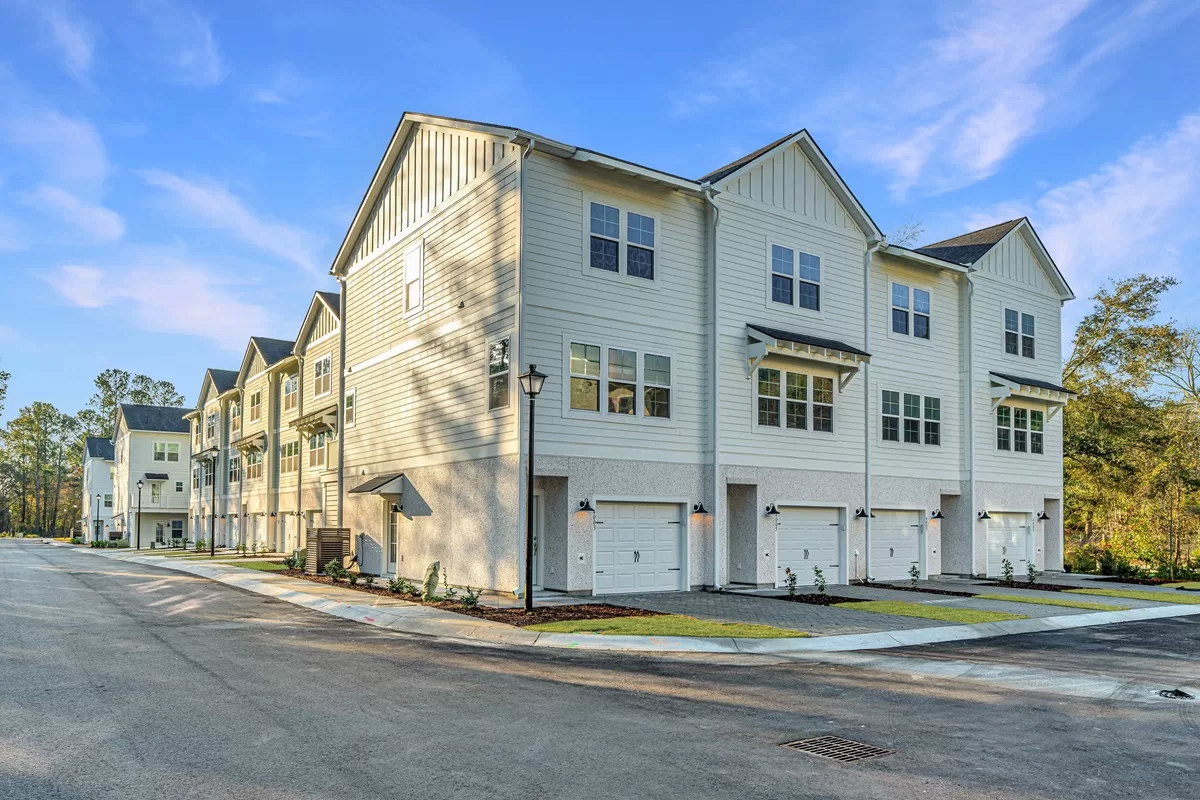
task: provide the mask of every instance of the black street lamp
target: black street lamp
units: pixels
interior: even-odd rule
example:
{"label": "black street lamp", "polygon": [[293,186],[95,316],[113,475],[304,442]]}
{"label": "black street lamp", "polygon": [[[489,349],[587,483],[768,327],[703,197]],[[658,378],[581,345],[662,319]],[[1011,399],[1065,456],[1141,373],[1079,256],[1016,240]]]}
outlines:
{"label": "black street lamp", "polygon": [[98,492],[95,499],[96,501],[95,505],[96,509],[95,517],[93,520],[93,541],[99,541],[100,525],[100,504],[101,496]]}
{"label": "black street lamp", "polygon": [[210,558],[215,557],[215,523],[216,519],[215,510],[215,497],[217,480],[218,452],[214,447],[210,458],[212,488],[210,496]]}
{"label": "black street lamp", "polygon": [[526,525],[524,608],[527,613],[531,613],[533,609],[533,589],[534,523],[533,519],[534,503],[534,442],[535,398],[541,391],[547,376],[537,371],[535,364],[530,364],[529,370],[518,378],[522,390],[529,398],[529,430]]}
{"label": "black street lamp", "polygon": [[136,484],[138,491],[138,513],[135,525],[136,535],[136,549],[140,550],[140,519],[142,511],[142,491],[144,484],[140,478]]}

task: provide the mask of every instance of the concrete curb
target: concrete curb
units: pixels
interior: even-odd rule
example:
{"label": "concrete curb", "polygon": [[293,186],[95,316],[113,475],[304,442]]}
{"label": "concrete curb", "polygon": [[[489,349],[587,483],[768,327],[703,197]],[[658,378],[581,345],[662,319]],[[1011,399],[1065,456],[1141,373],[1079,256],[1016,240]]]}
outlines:
{"label": "concrete curb", "polygon": [[540,633],[415,604],[380,607],[364,604],[350,604],[270,584],[257,578],[257,573],[226,564],[219,568],[153,556],[127,556],[98,549],[87,550],[98,555],[187,573],[337,617],[398,632],[477,643],[532,646],[597,651],[786,655],[791,654],[876,650],[1186,616],[1200,615],[1200,605],[1175,605],[952,626],[802,638],[766,639],[618,636],[587,634]]}

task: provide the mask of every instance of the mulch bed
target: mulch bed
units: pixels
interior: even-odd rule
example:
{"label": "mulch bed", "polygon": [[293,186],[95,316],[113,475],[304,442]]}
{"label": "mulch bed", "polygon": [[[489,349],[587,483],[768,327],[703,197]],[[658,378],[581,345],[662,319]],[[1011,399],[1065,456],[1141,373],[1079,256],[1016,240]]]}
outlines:
{"label": "mulch bed", "polygon": [[829,606],[840,603],[866,602],[863,598],[855,598],[824,594],[798,594],[789,596],[785,594],[783,595],[760,595],[772,599],[822,606]]}
{"label": "mulch bed", "polygon": [[549,622],[585,620],[638,616],[659,616],[661,612],[599,604],[535,606],[533,613],[527,614],[523,608],[500,608],[483,605],[468,609],[458,600],[423,601],[419,596],[397,594],[391,591],[377,579],[376,586],[369,587],[359,583],[353,586],[347,581],[335,581],[324,575],[312,575],[300,570],[284,570],[281,574],[314,582],[407,601],[421,605],[520,627]]}
{"label": "mulch bed", "polygon": [[1098,582],[1102,582],[1157,586],[1167,583],[1179,582],[1166,579],[1158,578],[1135,578],[1131,577],[1127,578],[1121,577],[1111,576],[1092,579]]}
{"label": "mulch bed", "polygon": [[1015,589],[1022,589],[1053,592],[1063,592],[1087,587],[1078,586],[1038,583],[1030,584],[1026,581],[1015,581],[1007,582],[1000,580],[990,580],[985,583],[975,584],[981,586],[994,586]]}
{"label": "mulch bed", "polygon": [[885,589],[897,590],[937,595],[961,597],[974,597],[976,593],[948,590],[920,587],[914,587],[910,585],[878,583],[862,584],[867,587]]}

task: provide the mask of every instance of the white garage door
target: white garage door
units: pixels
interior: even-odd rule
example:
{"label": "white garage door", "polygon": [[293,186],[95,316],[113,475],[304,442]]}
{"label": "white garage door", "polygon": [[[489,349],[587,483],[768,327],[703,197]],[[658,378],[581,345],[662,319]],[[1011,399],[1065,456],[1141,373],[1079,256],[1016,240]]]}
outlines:
{"label": "white garage door", "polygon": [[840,514],[837,508],[786,507],[780,509],[776,541],[777,587],[786,585],[786,571],[789,567],[796,574],[798,585],[812,585],[815,580],[814,566],[822,569],[826,582],[835,583],[840,581]]}
{"label": "white garage door", "polygon": [[1027,542],[1029,529],[1027,515],[1018,513],[990,513],[991,518],[987,522],[987,577],[1001,577],[1003,573],[1003,562],[1006,558],[1012,565],[1014,578],[1019,579],[1027,574]]}
{"label": "white garage door", "polygon": [[595,519],[595,559],[594,594],[659,591],[683,590],[681,508],[678,504],[601,502],[596,504]]}
{"label": "white garage door", "polygon": [[909,572],[914,563],[920,568],[920,545],[921,511],[896,511],[874,510],[875,518],[870,521],[871,551],[871,578],[882,581],[906,580],[911,577]]}

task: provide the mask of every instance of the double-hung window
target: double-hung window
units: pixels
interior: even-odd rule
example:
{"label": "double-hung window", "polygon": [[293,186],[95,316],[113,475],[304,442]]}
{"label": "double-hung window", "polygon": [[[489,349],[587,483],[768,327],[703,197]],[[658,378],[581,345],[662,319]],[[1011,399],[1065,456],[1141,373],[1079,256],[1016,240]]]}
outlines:
{"label": "double-hung window", "polygon": [[759,368],[757,375],[757,401],[756,418],[758,426],[824,432],[833,432],[833,378],[771,368]]}
{"label": "double-hung window", "polygon": [[161,504],[162,496],[162,484],[157,482],[152,482],[150,485],[150,498],[151,504]]}
{"label": "double-hung window", "polygon": [[343,427],[348,428],[353,427],[356,421],[356,389],[350,389],[346,391],[343,413]]}
{"label": "double-hung window", "polygon": [[776,244],[770,244],[770,295],[772,302],[815,311],[820,311],[821,260],[819,256],[799,251],[792,248]]}
{"label": "double-hung window", "polygon": [[327,432],[321,432],[314,435],[309,438],[309,467],[316,468],[324,468],[326,460],[326,452]]}
{"label": "double-hung window", "polygon": [[331,354],[319,359],[314,363],[313,374],[314,397],[320,397],[330,393],[332,388],[331,377]]}
{"label": "double-hung window", "polygon": [[153,460],[157,462],[179,462],[179,445],[176,443],[171,443],[155,442],[153,446]]}
{"label": "double-hung window", "polygon": [[488,346],[487,385],[488,411],[507,408],[510,403],[510,338],[505,338],[491,342]]}
{"label": "double-hung window", "polygon": [[201,467],[203,474],[203,482],[205,487],[212,487],[214,478],[215,469],[211,467],[207,468]]}
{"label": "double-hung window", "polygon": [[181,481],[177,481],[175,484],[175,489],[176,493],[182,493],[184,490],[184,483]]}
{"label": "double-hung window", "polygon": [[235,435],[240,434],[241,428],[241,403],[236,401],[230,404],[229,411],[231,432]]}
{"label": "double-hung window", "polygon": [[1004,308],[1004,325],[1005,353],[1031,359],[1036,358],[1035,333],[1035,319],[1034,315],[1009,308]]}
{"label": "double-hung window", "polygon": [[296,408],[298,399],[298,377],[295,375],[286,375],[283,380],[282,385],[282,392],[283,398],[282,405],[284,411],[289,411]]}
{"label": "double-hung window", "polygon": [[201,443],[201,428],[200,421],[197,419],[193,424],[193,438],[194,446],[200,447]]}
{"label": "double-hung window", "polygon": [[1040,455],[1044,453],[1044,430],[1045,424],[1044,411],[1004,405],[999,405],[996,410],[996,446],[998,450]]}
{"label": "double-hung window", "polygon": [[261,392],[255,392],[250,396],[249,415],[250,422],[255,422],[261,420]]}
{"label": "double-hung window", "polygon": [[104,494],[104,508],[113,508],[113,494]]}
{"label": "double-hung window", "polygon": [[205,432],[206,438],[209,440],[215,440],[217,433],[218,414],[214,412],[206,415]]}
{"label": "double-hung window", "polygon": [[1030,410],[1030,453],[1040,455],[1044,453],[1044,412],[1037,410]]}
{"label": "double-hung window", "polygon": [[623,272],[629,276],[651,280],[655,279],[657,229],[654,217],[627,210],[624,215],[624,231],[622,231],[622,211],[617,207],[593,201],[589,203],[589,232],[588,263],[591,268],[617,274]]}
{"label": "double-hung window", "polygon": [[913,444],[940,445],[941,437],[940,398],[883,389],[881,396],[881,438],[885,441]]}
{"label": "double-hung window", "polygon": [[669,419],[671,415],[671,357],[629,349],[571,342],[569,359],[570,385],[569,408],[578,411],[591,411],[624,416]]}
{"label": "double-hung window", "polygon": [[241,456],[231,455],[229,459],[229,482],[231,485],[240,483],[241,479]]}
{"label": "double-hung window", "polygon": [[420,311],[423,306],[423,250],[421,245],[417,245],[406,253],[404,259],[404,313],[409,314]]}
{"label": "double-hung window", "polygon": [[199,467],[193,468],[192,485],[193,490],[198,490],[200,486],[200,480],[201,468]]}
{"label": "double-hung window", "polygon": [[294,441],[280,444],[280,473],[290,473],[298,471],[299,465],[299,442]]}
{"label": "double-hung window", "polygon": [[891,333],[922,339],[930,340],[931,295],[928,290],[899,283],[891,283]]}
{"label": "double-hung window", "polygon": [[246,454],[246,475],[247,479],[261,479],[263,472],[263,455],[261,451],[257,450],[253,450]]}

